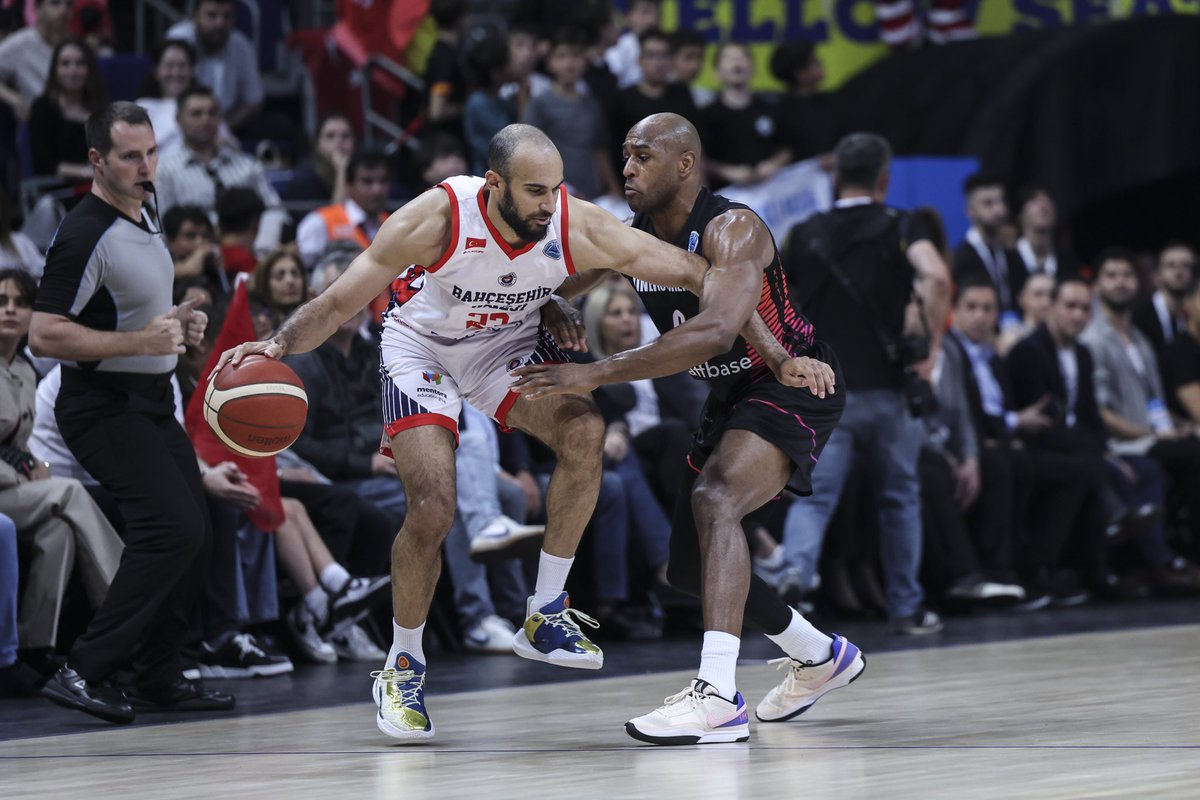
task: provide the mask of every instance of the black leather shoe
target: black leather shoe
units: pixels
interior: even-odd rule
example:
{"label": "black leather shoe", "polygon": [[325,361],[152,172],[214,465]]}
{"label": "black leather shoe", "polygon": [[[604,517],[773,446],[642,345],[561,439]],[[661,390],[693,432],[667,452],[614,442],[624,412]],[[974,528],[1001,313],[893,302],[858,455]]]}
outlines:
{"label": "black leather shoe", "polygon": [[200,682],[187,680],[181,677],[174,682],[165,686],[135,686],[127,690],[130,703],[137,710],[151,712],[190,711],[222,711],[234,709],[235,698],[229,694],[205,688]]}
{"label": "black leather shoe", "polygon": [[114,724],[127,724],[134,721],[135,713],[125,695],[119,690],[112,687],[89,683],[67,665],[65,665],[46,682],[41,691],[42,695],[55,703],[68,708],[79,710]]}

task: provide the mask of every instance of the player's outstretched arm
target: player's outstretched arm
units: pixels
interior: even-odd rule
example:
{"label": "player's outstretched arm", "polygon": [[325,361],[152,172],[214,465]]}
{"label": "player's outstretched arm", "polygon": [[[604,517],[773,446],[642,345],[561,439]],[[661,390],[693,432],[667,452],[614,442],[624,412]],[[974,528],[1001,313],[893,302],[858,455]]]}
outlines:
{"label": "player's outstretched arm", "polygon": [[[755,309],[761,295],[762,269],[774,253],[770,237],[755,236],[756,225],[762,225],[754,214],[734,211],[711,222],[705,233],[704,251],[712,257],[712,265],[704,274],[698,293],[701,298],[701,312],[651,343],[590,364],[542,365],[523,367],[513,371],[520,378],[513,388],[533,398],[549,394],[586,392],[602,384],[658,377],[686,370],[729,349]],[[652,272],[636,276],[661,285],[685,285],[681,283],[667,284]],[[668,246],[673,253],[691,255],[680,249]],[[577,268],[584,268],[577,253],[575,259]],[[625,272],[623,265],[613,263],[613,268]],[[686,268],[674,274],[685,277]]]}
{"label": "player's outstretched arm", "polygon": [[588,202],[569,196],[570,239],[569,246],[574,267],[580,271],[608,268],[662,286],[685,288],[697,295],[701,294],[707,262],[704,258],[661,241],[649,234],[626,225],[606,211]]}
{"label": "player's outstretched arm", "polygon": [[272,338],[261,342],[248,342],[225,352],[217,364],[218,371],[230,359],[236,366],[247,354],[260,353],[272,358],[312,350],[325,341],[344,322],[370,303],[406,267],[412,264],[430,265],[436,262],[448,247],[451,230],[449,198],[444,189],[434,188],[424,193],[391,215],[381,228],[372,244],[353,261],[345,273],[319,296],[299,307]]}

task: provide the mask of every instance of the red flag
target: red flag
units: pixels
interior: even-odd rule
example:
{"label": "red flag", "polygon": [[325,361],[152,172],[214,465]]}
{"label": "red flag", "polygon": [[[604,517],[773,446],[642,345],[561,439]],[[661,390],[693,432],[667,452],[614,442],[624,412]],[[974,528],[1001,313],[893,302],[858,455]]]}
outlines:
{"label": "red flag", "polygon": [[208,361],[188,404],[185,415],[185,425],[198,455],[207,463],[214,466],[227,461],[234,461],[262,496],[260,505],[247,513],[251,521],[262,530],[273,531],[284,522],[285,516],[281,499],[275,456],[252,458],[235,453],[227,448],[210,429],[204,418],[204,400],[212,370],[221,353],[242,343],[256,339],[245,280],[240,280],[237,286],[222,327],[212,348]]}

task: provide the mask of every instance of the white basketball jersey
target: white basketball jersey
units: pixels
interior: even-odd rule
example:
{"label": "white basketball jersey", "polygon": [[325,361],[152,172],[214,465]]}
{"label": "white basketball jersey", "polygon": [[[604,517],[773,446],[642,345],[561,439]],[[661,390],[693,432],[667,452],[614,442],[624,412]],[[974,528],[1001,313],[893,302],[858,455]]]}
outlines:
{"label": "white basketball jersey", "polygon": [[452,218],[450,244],[439,260],[430,266],[411,266],[394,285],[396,299],[386,314],[384,325],[402,324],[427,335],[457,340],[484,331],[521,325],[533,317],[536,325],[539,309],[573,270],[568,247],[567,196],[564,189],[559,190],[558,204],[543,239],[515,249],[504,240],[486,214],[485,179],[471,176],[456,176],[437,185],[449,195]]}

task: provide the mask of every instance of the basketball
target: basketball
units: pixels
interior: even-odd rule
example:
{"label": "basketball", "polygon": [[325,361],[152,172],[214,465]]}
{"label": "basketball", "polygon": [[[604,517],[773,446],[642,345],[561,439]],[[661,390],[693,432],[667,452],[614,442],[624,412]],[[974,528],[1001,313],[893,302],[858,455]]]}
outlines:
{"label": "basketball", "polygon": [[290,367],[276,360],[260,355],[249,355],[236,367],[229,363],[211,377],[205,397],[205,419],[218,438],[231,450],[242,455],[260,457],[273,455],[285,449],[295,441],[304,428],[307,412],[307,396],[302,382]]}

